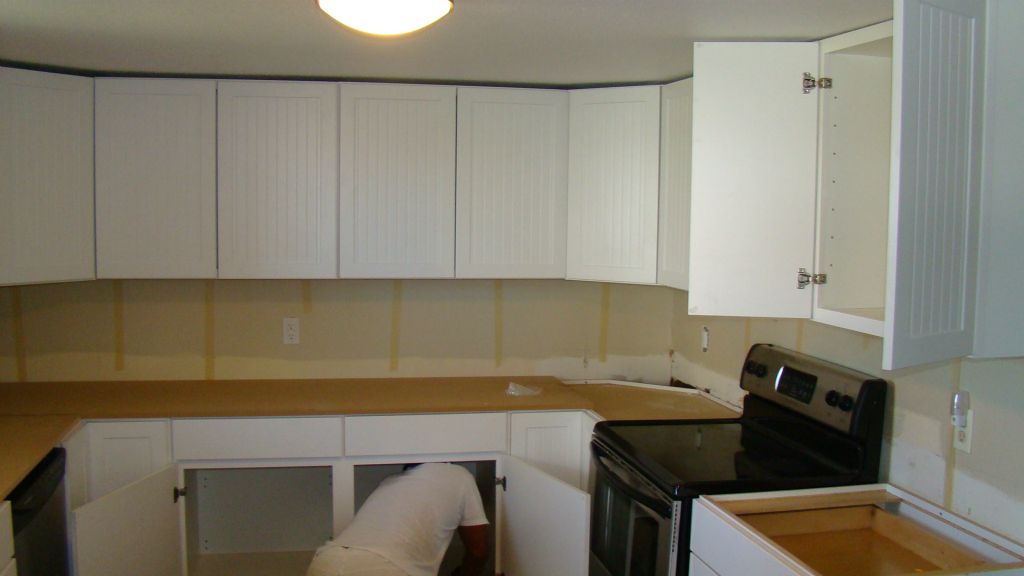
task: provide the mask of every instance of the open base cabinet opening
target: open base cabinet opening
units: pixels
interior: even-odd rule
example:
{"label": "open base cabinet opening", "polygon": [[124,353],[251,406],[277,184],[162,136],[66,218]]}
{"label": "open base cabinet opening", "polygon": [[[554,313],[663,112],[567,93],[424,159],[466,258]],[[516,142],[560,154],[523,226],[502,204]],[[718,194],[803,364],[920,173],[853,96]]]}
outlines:
{"label": "open base cabinet opening", "polygon": [[202,469],[186,470],[186,542],[189,576],[225,576],[243,574],[250,576],[304,576],[316,549],[332,537],[333,515],[331,466],[317,467]]}

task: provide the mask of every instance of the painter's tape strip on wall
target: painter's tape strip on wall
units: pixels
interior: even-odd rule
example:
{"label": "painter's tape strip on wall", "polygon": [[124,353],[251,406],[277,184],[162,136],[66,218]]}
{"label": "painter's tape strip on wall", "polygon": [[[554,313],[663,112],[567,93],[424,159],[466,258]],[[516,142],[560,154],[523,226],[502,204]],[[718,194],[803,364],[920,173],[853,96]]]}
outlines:
{"label": "painter's tape strip on wall", "polygon": [[301,283],[302,296],[303,314],[311,314],[313,306],[312,301],[312,286],[310,280],[302,280]]}
{"label": "painter's tape strip on wall", "polygon": [[499,279],[494,281],[494,298],[495,338],[495,367],[500,367],[503,362],[503,336],[504,332],[503,295],[503,281]]}
{"label": "painter's tape strip on wall", "polygon": [[114,365],[115,371],[123,371],[125,367],[125,332],[124,309],[124,301],[123,280],[112,280],[113,302],[114,344]]}
{"label": "painter's tape strip on wall", "polygon": [[204,307],[204,372],[206,380],[213,380],[215,377],[215,286],[214,280],[206,280],[205,284]]}
{"label": "painter's tape strip on wall", "polygon": [[402,280],[394,280],[391,310],[390,358],[390,362],[389,367],[390,371],[397,371],[399,364],[399,351],[401,316],[401,311],[402,291],[403,287]]}
{"label": "painter's tape strip on wall", "polygon": [[600,315],[599,350],[599,361],[603,363],[607,361],[608,351],[609,325],[610,307],[611,285],[607,283],[602,283],[602,289]]}
{"label": "painter's tape strip on wall", "polygon": [[22,382],[27,381],[27,366],[26,347],[24,327],[23,311],[20,286],[11,287],[12,315],[14,343],[14,348],[16,361],[17,381]]}

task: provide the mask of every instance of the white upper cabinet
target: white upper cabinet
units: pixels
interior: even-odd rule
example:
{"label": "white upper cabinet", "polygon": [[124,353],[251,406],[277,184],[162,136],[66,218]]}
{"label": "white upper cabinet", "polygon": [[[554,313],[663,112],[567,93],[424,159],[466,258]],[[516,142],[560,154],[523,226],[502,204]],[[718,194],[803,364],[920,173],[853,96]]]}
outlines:
{"label": "white upper cabinet", "polygon": [[661,90],[661,130],[658,244],[658,284],[684,290],[689,290],[689,273],[692,129],[693,81],[692,77],[663,86]]}
{"label": "white upper cabinet", "polygon": [[341,132],[340,161],[341,170],[340,205],[340,278],[449,278],[454,276],[456,88],[443,86],[345,83],[341,85],[340,126]]}
{"label": "white upper cabinet", "polygon": [[[883,369],[893,369],[970,354],[973,342],[984,61],[985,2],[897,0],[894,20],[812,44],[697,44],[695,55],[693,184],[690,302],[691,314],[802,317],[883,337]],[[803,74],[831,79],[831,87],[802,89]],[[798,289],[798,271],[805,268],[810,285]],[[740,90],[729,80],[738,77],[757,89]]]}
{"label": "white upper cabinet", "polygon": [[93,201],[93,80],[89,78],[5,68],[0,68],[0,220],[0,285],[94,279],[95,275]]}
{"label": "white upper cabinet", "polygon": [[216,198],[216,81],[175,79],[124,79],[102,78],[96,80],[96,176],[97,276],[101,278],[215,278],[217,273]]}
{"label": "white upper cabinet", "polygon": [[655,284],[657,274],[660,90],[658,86],[631,87],[576,90],[570,92],[568,229],[566,278],[571,279]]}
{"label": "white upper cabinet", "polygon": [[707,315],[789,317],[809,317],[811,306],[811,290],[796,290],[796,275],[799,268],[812,268],[816,171],[817,96],[802,94],[801,74],[817,70],[818,48],[814,43],[697,43],[694,50],[692,210],[691,224],[689,314]]}
{"label": "white upper cabinet", "polygon": [[337,275],[337,235],[338,153],[337,85],[333,83],[248,81],[219,81],[218,86],[218,241],[220,278],[331,278]]}
{"label": "white upper cabinet", "polygon": [[458,88],[458,133],[456,245],[456,276],[462,278],[565,278],[568,129],[568,96],[565,91],[506,88]]}

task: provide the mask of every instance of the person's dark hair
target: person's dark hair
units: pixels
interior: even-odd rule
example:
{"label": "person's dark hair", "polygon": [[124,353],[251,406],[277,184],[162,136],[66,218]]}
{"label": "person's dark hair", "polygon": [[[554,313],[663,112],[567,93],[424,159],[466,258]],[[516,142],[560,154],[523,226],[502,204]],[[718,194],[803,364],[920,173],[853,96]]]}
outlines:
{"label": "person's dark hair", "polygon": [[409,463],[403,465],[403,472],[419,466],[420,466],[421,463]]}

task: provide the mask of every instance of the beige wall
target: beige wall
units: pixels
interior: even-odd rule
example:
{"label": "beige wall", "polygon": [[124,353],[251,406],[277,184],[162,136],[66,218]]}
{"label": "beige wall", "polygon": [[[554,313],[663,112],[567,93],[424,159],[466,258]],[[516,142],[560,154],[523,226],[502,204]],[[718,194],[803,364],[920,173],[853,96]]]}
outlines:
{"label": "beige wall", "polygon": [[[367,377],[450,375],[550,374],[564,378],[622,378],[664,384],[671,376],[711,390],[716,396],[738,404],[742,397],[736,381],[745,352],[753,342],[772,342],[872,373],[893,382],[884,471],[887,479],[1022,541],[1024,536],[1024,381],[1024,360],[962,360],[895,372],[881,372],[881,340],[808,321],[687,316],[686,293],[665,288],[563,281],[437,281],[108,281],[0,288],[0,381],[246,378]],[[959,387],[971,391],[975,417],[973,450],[970,455],[953,451],[948,412],[951,393]],[[282,345],[282,317],[299,317],[302,343],[294,347]],[[700,327],[710,327],[710,350],[700,351]]]}
{"label": "beige wall", "polygon": [[[622,378],[664,383],[669,379],[672,292],[664,288],[561,281],[106,281],[0,288],[0,381],[273,378],[428,376],[433,375],[552,374],[565,378]],[[291,347],[282,344],[282,318],[290,316],[300,318],[301,343]]]}
{"label": "beige wall", "polygon": [[[673,376],[709,388],[715,395],[736,403],[742,395],[737,383],[740,367],[748,347],[755,342],[767,342],[789,347],[882,377],[891,382],[883,468],[884,478],[1018,540],[1024,541],[1024,406],[1024,359],[988,360],[963,359],[892,372],[881,371],[881,339],[803,320],[687,316],[686,292],[674,292]],[[958,388],[970,391],[975,420],[972,453],[955,452],[949,414],[951,395]],[[700,331],[706,325],[710,331],[709,352],[701,352]]]}

